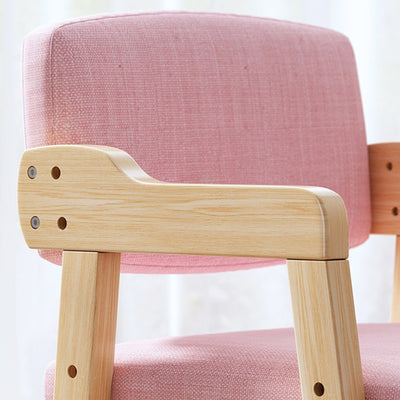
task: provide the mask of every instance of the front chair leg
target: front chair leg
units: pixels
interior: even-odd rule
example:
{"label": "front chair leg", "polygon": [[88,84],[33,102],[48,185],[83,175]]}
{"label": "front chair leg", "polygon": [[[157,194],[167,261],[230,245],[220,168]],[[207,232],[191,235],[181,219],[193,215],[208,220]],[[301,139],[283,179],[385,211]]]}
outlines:
{"label": "front chair leg", "polygon": [[303,399],[360,400],[365,398],[364,394],[358,337],[349,267],[349,263],[345,260],[325,261],[296,261],[292,260],[287,262],[288,268],[293,309],[297,351],[302,389]]}
{"label": "front chair leg", "polygon": [[63,251],[63,265],[57,353],[55,389],[55,400],[110,400],[113,370],[120,267],[120,253],[79,252]]}

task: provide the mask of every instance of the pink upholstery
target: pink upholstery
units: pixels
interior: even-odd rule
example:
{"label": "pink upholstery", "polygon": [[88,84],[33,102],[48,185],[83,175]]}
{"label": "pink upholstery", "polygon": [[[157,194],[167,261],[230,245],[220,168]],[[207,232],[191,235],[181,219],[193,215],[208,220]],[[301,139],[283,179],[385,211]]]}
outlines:
{"label": "pink upholstery", "polygon": [[[268,19],[219,14],[177,13],[160,12],[150,14],[99,16],[68,22],[36,31],[26,38],[24,46],[24,94],[26,141],[28,147],[57,144],[100,144],[118,147],[130,153],[149,175],[168,182],[300,185],[324,186],[338,192],[344,199],[349,215],[351,247],[366,241],[370,231],[369,185],[366,141],[357,74],[352,48],[347,38],[337,32],[310,26]],[[256,259],[161,255],[123,254],[122,270],[128,272],[205,272],[241,269],[270,265],[271,261]],[[60,263],[60,253],[42,250],[42,256],[56,263]]]}
{"label": "pink upholstery", "polygon": [[[112,400],[154,400],[280,400],[301,400],[301,394],[293,330],[289,329],[244,332],[196,336],[157,340],[117,345],[112,394]],[[400,324],[378,324],[376,325],[359,325],[359,331],[366,400],[400,400]],[[54,372],[54,363],[47,370],[46,381],[46,400],[53,400]]]}

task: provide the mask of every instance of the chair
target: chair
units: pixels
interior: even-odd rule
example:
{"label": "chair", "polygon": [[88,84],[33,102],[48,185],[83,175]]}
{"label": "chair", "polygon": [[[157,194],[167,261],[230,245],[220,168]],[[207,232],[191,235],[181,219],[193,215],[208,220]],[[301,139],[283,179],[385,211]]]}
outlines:
{"label": "chair", "polygon": [[[262,18],[208,13],[162,12],[154,13],[95,16],[42,28],[29,35],[24,42],[23,79],[27,152],[22,157],[18,185],[20,222],[27,244],[51,262],[63,265],[57,361],[46,373],[46,399],[68,400],[193,399],[347,399],[389,400],[400,399],[400,324],[400,240],[397,249],[391,324],[356,325],[347,249],[364,243],[371,233],[400,235],[399,208],[400,148],[399,143],[367,145],[356,67],[349,39],[333,30]],[[196,273],[248,269],[286,262],[288,266],[295,329],[216,334],[154,340],[114,346],[119,273]]]}

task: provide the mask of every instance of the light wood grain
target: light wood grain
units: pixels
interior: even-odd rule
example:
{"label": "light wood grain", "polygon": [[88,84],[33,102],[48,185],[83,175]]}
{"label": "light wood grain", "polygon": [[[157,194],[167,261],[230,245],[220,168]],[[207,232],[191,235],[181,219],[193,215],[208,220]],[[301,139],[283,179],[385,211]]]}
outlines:
{"label": "light wood grain", "polygon": [[[267,257],[306,259],[346,259],[348,254],[348,231],[346,211],[341,197],[328,189],[307,187],[179,184],[159,182],[146,175],[129,155],[119,149],[91,146],[52,146],[29,150],[23,155],[19,176],[19,210],[21,226],[27,243],[31,248],[117,252],[132,252]],[[40,217],[40,227],[36,230],[31,228],[30,221],[33,215]],[[30,165],[37,167],[37,177],[31,180],[26,173]],[[50,172],[54,165],[61,169],[60,179],[53,179]],[[61,216],[66,218],[67,226],[63,231],[58,228],[57,221]]]}
{"label": "light wood grain", "polygon": [[[296,338],[296,342],[303,395],[303,399],[348,400],[360,400],[364,398],[363,382],[351,282],[348,261],[292,261],[287,262],[289,274]],[[321,383],[324,388],[324,396],[318,396],[313,389],[317,383]]]}
{"label": "light wood grain", "polygon": [[394,234],[397,236],[396,241],[396,252],[392,296],[392,301],[390,322],[400,322],[400,247],[399,243],[400,227],[400,143],[380,143],[368,146],[369,152],[372,220],[371,233],[380,234]]}
{"label": "light wood grain", "polygon": [[398,234],[396,237],[396,247],[395,260],[393,280],[392,298],[391,309],[390,321],[394,323],[400,323],[400,237]]}
{"label": "light wood grain", "polygon": [[[56,369],[55,400],[110,400],[113,369],[116,325],[120,264],[120,253],[72,252],[63,252],[63,266]],[[72,367],[76,368],[76,376],[72,378],[68,372]]]}
{"label": "light wood grain", "polygon": [[371,233],[382,234],[400,234],[400,143],[381,143],[368,146],[369,152],[370,179],[371,195],[372,221]]}

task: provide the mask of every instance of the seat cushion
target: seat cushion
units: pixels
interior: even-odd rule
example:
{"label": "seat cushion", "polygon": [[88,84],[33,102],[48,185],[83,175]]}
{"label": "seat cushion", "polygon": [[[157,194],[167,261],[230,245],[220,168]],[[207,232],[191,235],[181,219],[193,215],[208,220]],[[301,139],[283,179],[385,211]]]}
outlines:
{"label": "seat cushion", "polygon": [[[301,400],[301,393],[295,346],[294,333],[292,329],[280,329],[193,336],[137,342],[117,345],[112,391],[112,400],[273,400]],[[366,400],[400,400],[400,324],[370,324],[359,326],[359,333]],[[46,400],[53,400],[55,365],[51,364],[47,372],[46,379]]]}
{"label": "seat cushion", "polygon": [[[26,143],[28,147],[63,144],[92,144],[114,146],[128,152],[151,177],[168,182],[195,183],[323,186],[341,194],[348,212],[350,231],[350,246],[356,246],[368,238],[370,231],[370,201],[367,150],[362,107],[354,55],[348,39],[339,33],[322,28],[270,19],[222,14],[182,12],[159,12],[155,13],[93,16],[39,29],[27,37],[24,43],[23,75]],[[122,254],[122,272],[171,273],[208,272],[251,268],[269,265],[275,261],[249,258],[229,258],[181,255]],[[61,263],[61,253],[42,250],[41,255],[52,262]]]}

